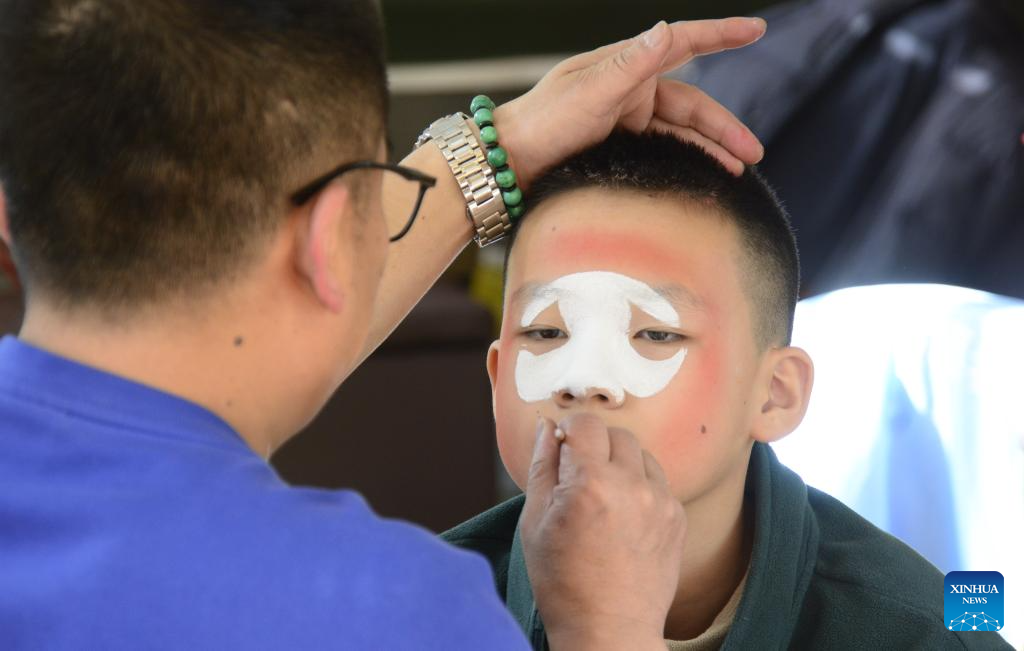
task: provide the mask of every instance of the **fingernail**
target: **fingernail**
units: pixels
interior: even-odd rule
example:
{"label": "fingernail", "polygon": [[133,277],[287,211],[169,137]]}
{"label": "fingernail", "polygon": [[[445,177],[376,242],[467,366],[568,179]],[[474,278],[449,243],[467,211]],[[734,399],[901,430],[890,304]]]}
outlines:
{"label": "fingernail", "polygon": [[667,24],[663,19],[641,36],[641,41],[644,46],[648,48],[653,48],[661,43],[665,36]]}
{"label": "fingernail", "polygon": [[760,17],[751,17],[747,19],[756,25],[764,32],[767,28],[767,24],[766,20]]}
{"label": "fingernail", "polygon": [[566,437],[565,432],[558,426],[554,431],[554,437],[559,441],[564,441]]}

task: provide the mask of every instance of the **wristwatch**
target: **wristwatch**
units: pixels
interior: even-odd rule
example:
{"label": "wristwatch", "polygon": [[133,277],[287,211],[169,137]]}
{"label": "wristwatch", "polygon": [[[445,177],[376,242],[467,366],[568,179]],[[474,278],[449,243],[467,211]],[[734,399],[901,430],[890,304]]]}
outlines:
{"label": "wristwatch", "polygon": [[461,112],[435,120],[416,140],[416,148],[431,140],[436,143],[453,173],[466,201],[467,215],[476,233],[474,239],[481,248],[505,238],[512,225],[492,169],[486,158],[486,151],[468,125],[468,117]]}

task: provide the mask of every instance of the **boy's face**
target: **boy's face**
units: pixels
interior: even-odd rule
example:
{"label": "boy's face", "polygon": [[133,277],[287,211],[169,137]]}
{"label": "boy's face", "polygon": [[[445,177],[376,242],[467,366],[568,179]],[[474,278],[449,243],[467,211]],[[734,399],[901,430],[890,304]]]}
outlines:
{"label": "boy's face", "polygon": [[525,490],[538,415],[558,420],[578,411],[599,415],[609,426],[628,428],[661,464],[677,497],[685,504],[715,486],[719,479],[746,462],[752,418],[759,408],[753,390],[762,357],[755,344],[748,300],[741,287],[737,233],[727,220],[671,198],[648,196],[634,192],[584,189],[554,197],[535,209],[520,231],[509,264],[502,329],[488,356],[500,454],[514,481]]}

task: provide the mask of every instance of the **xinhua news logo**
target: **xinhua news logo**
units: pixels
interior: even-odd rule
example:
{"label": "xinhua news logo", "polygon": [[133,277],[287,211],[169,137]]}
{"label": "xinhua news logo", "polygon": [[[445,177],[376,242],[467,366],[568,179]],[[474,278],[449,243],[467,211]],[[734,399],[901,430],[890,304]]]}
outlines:
{"label": "xinhua news logo", "polygon": [[944,584],[944,615],[946,628],[953,631],[999,631],[1005,626],[1004,617],[1004,579],[1001,573],[993,571],[955,571],[946,574]]}

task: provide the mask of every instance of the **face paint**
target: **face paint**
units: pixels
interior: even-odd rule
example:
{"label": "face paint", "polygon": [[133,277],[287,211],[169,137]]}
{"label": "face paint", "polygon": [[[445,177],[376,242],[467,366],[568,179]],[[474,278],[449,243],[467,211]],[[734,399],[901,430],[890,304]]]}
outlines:
{"label": "face paint", "polygon": [[549,399],[558,392],[567,391],[582,397],[588,389],[601,389],[609,392],[616,401],[621,402],[626,392],[641,398],[649,397],[664,389],[680,368],[686,356],[685,347],[666,360],[650,360],[638,353],[630,343],[630,324],[633,306],[671,327],[679,327],[679,314],[666,299],[645,283],[620,274],[609,272],[581,272],[562,277],[537,289],[524,309],[520,326],[527,327],[546,309],[556,303],[566,326],[568,340],[562,346],[539,355],[522,349],[516,360],[515,379],[519,397],[527,403]]}

